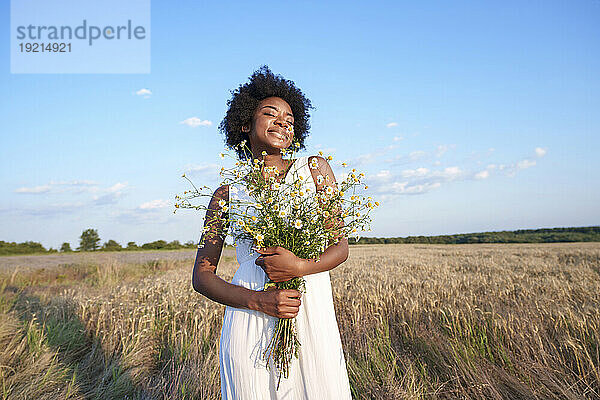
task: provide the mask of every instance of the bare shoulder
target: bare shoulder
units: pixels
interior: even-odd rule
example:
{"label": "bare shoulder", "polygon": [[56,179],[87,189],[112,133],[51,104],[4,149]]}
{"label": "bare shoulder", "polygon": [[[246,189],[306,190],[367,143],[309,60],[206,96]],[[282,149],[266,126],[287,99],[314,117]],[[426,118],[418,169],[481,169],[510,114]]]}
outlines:
{"label": "bare shoulder", "polygon": [[332,169],[327,159],[319,155],[318,155],[308,157],[308,162],[317,190],[319,190],[326,185],[330,186],[334,186],[335,182],[335,177]]}
{"label": "bare shoulder", "polygon": [[220,200],[228,201],[229,199],[229,185],[223,185],[216,189],[209,203],[209,209],[215,209],[220,208],[218,204]]}

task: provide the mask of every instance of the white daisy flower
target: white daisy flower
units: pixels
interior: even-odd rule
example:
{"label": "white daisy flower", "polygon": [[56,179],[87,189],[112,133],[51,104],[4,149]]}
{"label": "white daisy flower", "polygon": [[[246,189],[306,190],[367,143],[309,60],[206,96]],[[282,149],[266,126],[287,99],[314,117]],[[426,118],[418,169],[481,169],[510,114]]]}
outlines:
{"label": "white daisy flower", "polygon": [[262,242],[264,240],[264,236],[260,233],[257,233],[255,236],[255,240],[258,242]]}
{"label": "white daisy flower", "polygon": [[327,186],[326,190],[325,190],[328,195],[329,195],[333,194],[334,190],[331,186]]}
{"label": "white daisy flower", "polygon": [[318,167],[318,162],[316,158],[313,158],[310,163],[310,168],[313,169],[317,169]]}
{"label": "white daisy flower", "polygon": [[286,216],[287,214],[285,210],[281,210],[278,212],[278,216],[282,218]]}
{"label": "white daisy flower", "polygon": [[300,219],[296,219],[294,223],[294,227],[297,229],[301,229],[303,225],[302,221]]}
{"label": "white daisy flower", "polygon": [[226,201],[222,199],[218,201],[219,208],[220,207],[224,207],[226,205]]}

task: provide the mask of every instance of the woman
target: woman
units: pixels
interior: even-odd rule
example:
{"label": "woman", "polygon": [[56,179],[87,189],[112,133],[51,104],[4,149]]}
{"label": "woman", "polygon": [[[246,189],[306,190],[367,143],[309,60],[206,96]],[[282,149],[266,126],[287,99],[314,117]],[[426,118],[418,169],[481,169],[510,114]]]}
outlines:
{"label": "woman", "polygon": [[[223,245],[224,237],[215,235],[210,240],[202,238],[195,261],[192,279],[194,289],[209,298],[226,306],[219,348],[222,399],[293,399],[338,400],[351,398],[345,362],[335,315],[328,271],[343,263],[348,257],[348,243],[346,239],[328,247],[318,259],[300,259],[287,249],[280,247],[253,249],[251,241],[240,241],[236,247],[237,259],[240,265],[230,284],[215,274]],[[280,174],[265,170],[265,177],[273,176],[277,181],[283,181],[294,173],[314,176],[312,180],[305,179],[306,185],[318,191],[335,185],[335,178],[327,161],[321,157],[301,157],[295,160],[284,160],[280,150],[290,147],[293,139],[302,149],[309,129],[309,116],[310,102],[292,82],[274,74],[264,65],[250,77],[250,81],[232,92],[226,116],[220,126],[228,147],[236,150],[240,158],[246,157],[239,145],[244,140],[249,143],[253,158],[263,159],[266,167],[276,166]],[[289,378],[282,378],[277,390],[278,375],[274,368],[267,369],[261,356],[268,343],[276,318],[295,318],[298,337],[301,344],[298,358],[293,358]],[[219,200],[229,200],[229,186],[223,186],[216,190],[209,204],[205,224],[208,231],[217,232],[222,228],[215,222],[210,222],[214,213],[220,210]],[[297,276],[305,277],[306,291],[302,299],[299,291],[291,289],[262,288],[269,278],[279,283]],[[331,176],[330,180],[317,184],[317,174]]]}

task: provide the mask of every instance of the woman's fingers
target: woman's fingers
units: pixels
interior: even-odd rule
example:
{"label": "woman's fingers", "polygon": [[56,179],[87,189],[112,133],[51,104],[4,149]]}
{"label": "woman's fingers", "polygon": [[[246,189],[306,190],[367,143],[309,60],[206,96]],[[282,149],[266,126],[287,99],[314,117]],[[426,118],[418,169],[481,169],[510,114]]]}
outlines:
{"label": "woman's fingers", "polygon": [[291,298],[300,298],[301,296],[301,292],[295,289],[283,289],[286,295]]}
{"label": "woman's fingers", "polygon": [[280,271],[274,270],[273,266],[265,265],[264,258],[258,257],[255,261],[256,265],[261,267],[270,279],[276,282],[281,282],[289,280],[296,276],[286,271]]}
{"label": "woman's fingers", "polygon": [[274,254],[278,253],[281,249],[281,247],[279,246],[273,246],[271,247],[266,247],[262,248],[252,247],[252,251],[253,250],[263,255],[270,254]]}
{"label": "woman's fingers", "polygon": [[292,318],[296,317],[299,311],[299,309],[297,308],[288,308],[290,309],[285,308],[287,309],[283,309],[277,314],[279,314],[279,318]]}
{"label": "woman's fingers", "polygon": [[282,301],[281,304],[284,304],[288,306],[299,307],[301,304],[301,300],[297,298],[293,298],[289,297],[291,298],[287,298]]}
{"label": "woman's fingers", "polygon": [[279,312],[282,313],[297,313],[299,310],[299,306],[295,306],[283,305],[279,307]]}

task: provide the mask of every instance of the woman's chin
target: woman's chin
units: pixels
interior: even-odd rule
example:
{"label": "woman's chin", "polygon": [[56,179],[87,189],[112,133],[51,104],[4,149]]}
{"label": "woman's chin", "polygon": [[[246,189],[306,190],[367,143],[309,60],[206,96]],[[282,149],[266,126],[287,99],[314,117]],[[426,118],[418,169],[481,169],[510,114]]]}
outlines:
{"label": "woman's chin", "polygon": [[281,150],[281,149],[285,149],[289,148],[291,144],[289,141],[285,141],[275,140],[276,141],[271,141],[269,144],[270,147]]}

